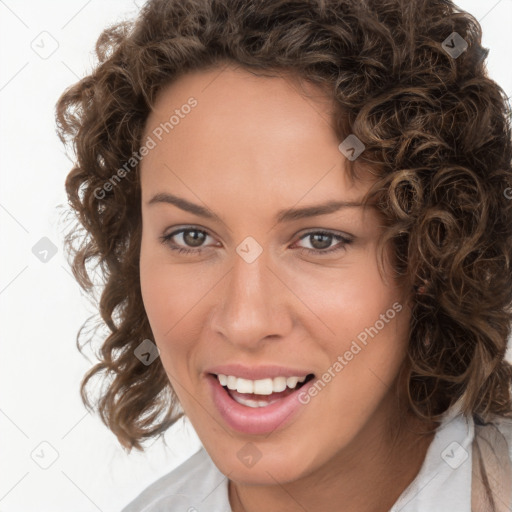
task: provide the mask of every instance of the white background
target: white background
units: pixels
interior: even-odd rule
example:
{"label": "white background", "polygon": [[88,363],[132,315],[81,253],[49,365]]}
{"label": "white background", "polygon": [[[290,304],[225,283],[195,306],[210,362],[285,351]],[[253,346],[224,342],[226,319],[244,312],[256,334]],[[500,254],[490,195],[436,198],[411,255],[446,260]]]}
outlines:
{"label": "white background", "polygon": [[[55,102],[64,89],[91,71],[95,61],[93,51],[96,40],[105,25],[137,15],[138,7],[132,0],[57,0],[41,2],[32,1],[0,0],[0,156],[1,160],[0,217],[2,239],[0,286],[0,317],[2,329],[2,355],[0,359],[0,512],[118,511],[149,484],[181,462],[200,446],[197,437],[187,422],[181,422],[166,433],[167,449],[161,441],[151,444],[146,453],[125,454],[116,439],[96,417],[87,413],[80,400],[78,390],[82,376],[93,363],[92,352],[88,360],[80,355],[75,345],[77,331],[85,320],[96,312],[72,277],[61,247],[64,226],[58,222],[67,203],[63,182],[72,165],[55,133],[54,112]],[[491,50],[488,60],[489,73],[509,95],[512,91],[512,67],[510,63],[510,33],[512,17],[512,0],[461,0],[457,4],[481,21],[484,31],[483,44]],[[57,246],[57,254],[45,264],[33,254],[32,247],[46,236]],[[43,36],[47,51],[53,44],[57,50],[47,58],[41,58],[35,51]],[[50,464],[56,455],[56,460],[46,470],[39,466]]]}

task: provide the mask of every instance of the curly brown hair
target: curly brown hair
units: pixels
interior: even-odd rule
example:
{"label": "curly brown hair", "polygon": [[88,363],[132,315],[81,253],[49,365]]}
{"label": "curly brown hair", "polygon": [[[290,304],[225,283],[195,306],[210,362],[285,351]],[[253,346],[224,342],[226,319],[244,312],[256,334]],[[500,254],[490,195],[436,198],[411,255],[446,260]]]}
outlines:
{"label": "curly brown hair", "polygon": [[[322,87],[336,104],[334,124],[340,141],[354,133],[366,148],[349,169],[356,177],[358,164],[371,168],[376,180],[366,197],[377,205],[387,223],[381,246],[389,242],[394,247],[396,276],[414,291],[408,353],[402,370],[410,409],[420,419],[435,420],[458,400],[465,415],[475,415],[486,423],[496,416],[512,416],[511,390],[512,367],[505,359],[512,314],[512,202],[507,198],[512,182],[512,144],[509,105],[505,92],[488,76],[484,65],[488,50],[481,46],[481,27],[474,17],[458,8],[449,0],[191,0],[149,0],[135,20],[118,23],[104,30],[95,45],[99,62],[92,73],[67,89],[58,100],[56,111],[58,135],[65,144],[71,140],[77,161],[66,179],[66,192],[78,223],[64,237],[74,275],[85,291],[95,292],[88,263],[95,262],[104,281],[99,302],[100,323],[111,331],[101,345],[98,362],[82,380],[81,395],[86,407],[92,408],[86,386],[93,376],[102,377],[107,384],[94,404],[103,420],[125,448],[142,450],[141,441],[164,433],[183,414],[159,358],[147,367],[133,353],[144,339],[154,339],[142,301],[139,277],[139,258],[141,235],[140,186],[137,157],[145,123],[159,90],[189,70],[204,70],[231,62],[258,73],[287,72]],[[106,186],[116,169],[125,169],[120,186]],[[460,56],[449,52],[456,42],[468,44]],[[76,338],[79,349],[82,329]],[[125,170],[128,159],[133,170]]]}

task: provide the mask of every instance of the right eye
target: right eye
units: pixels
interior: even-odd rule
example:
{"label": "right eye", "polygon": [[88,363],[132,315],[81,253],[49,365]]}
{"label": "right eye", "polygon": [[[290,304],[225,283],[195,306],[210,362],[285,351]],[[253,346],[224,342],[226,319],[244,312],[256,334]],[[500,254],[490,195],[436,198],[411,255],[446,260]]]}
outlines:
{"label": "right eye", "polygon": [[[170,249],[179,253],[193,253],[198,254],[204,250],[205,248],[200,245],[210,236],[206,231],[192,227],[188,228],[183,228],[174,231],[166,235],[161,236],[160,239],[162,243],[167,245]],[[172,241],[176,237],[181,237],[181,244],[178,244]]]}

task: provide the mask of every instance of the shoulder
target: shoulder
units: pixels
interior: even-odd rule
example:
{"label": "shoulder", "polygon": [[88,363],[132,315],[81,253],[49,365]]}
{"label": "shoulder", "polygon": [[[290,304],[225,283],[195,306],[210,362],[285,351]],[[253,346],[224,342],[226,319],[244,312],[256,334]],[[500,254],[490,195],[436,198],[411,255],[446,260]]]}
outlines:
{"label": "shoulder", "polygon": [[228,480],[217,468],[203,447],[184,462],[146,488],[120,512],[171,512],[178,510],[185,512],[195,512],[207,506],[211,512],[230,512],[227,488]]}
{"label": "shoulder", "polygon": [[505,459],[512,460],[512,418],[504,417],[495,417],[491,422],[483,423],[476,417],[474,422],[475,428],[475,442],[481,445],[481,449],[484,451],[490,450],[500,458]]}
{"label": "shoulder", "polygon": [[512,459],[512,418],[501,418],[495,422],[496,427],[504,437],[508,444],[509,458]]}
{"label": "shoulder", "polygon": [[493,495],[495,502],[506,507],[502,510],[511,510],[507,507],[512,506],[512,419],[502,417],[485,424],[475,419],[475,437],[473,445],[472,492],[472,501],[482,508],[488,501],[487,495],[490,491]]}
{"label": "shoulder", "polygon": [[[496,494],[496,502],[503,503],[506,507],[510,502],[510,486],[512,482],[510,475],[510,459],[512,455],[512,424],[503,417],[484,424],[471,416],[462,415],[455,406],[445,414],[441,424],[437,427],[435,436],[429,447],[423,464],[417,476],[405,490],[394,505],[390,512],[409,512],[427,511],[450,512],[454,510],[468,512],[472,510],[481,512],[489,510],[485,482],[492,482],[491,491]],[[512,508],[494,510],[501,512],[510,512]]]}

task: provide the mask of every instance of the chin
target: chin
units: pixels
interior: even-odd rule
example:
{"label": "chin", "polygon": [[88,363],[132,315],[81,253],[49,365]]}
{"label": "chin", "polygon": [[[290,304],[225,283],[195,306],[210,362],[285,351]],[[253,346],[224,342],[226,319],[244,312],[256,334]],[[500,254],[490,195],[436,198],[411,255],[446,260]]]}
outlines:
{"label": "chin", "polygon": [[330,456],[326,454],[324,458],[320,453],[308,452],[307,448],[315,442],[312,438],[306,444],[294,442],[290,437],[288,442],[281,440],[268,441],[269,439],[246,441],[230,439],[227,448],[218,443],[213,446],[203,443],[211,458],[220,471],[230,479],[238,483],[257,485],[275,485],[276,481],[282,484],[295,481],[307,475],[322,466]]}

